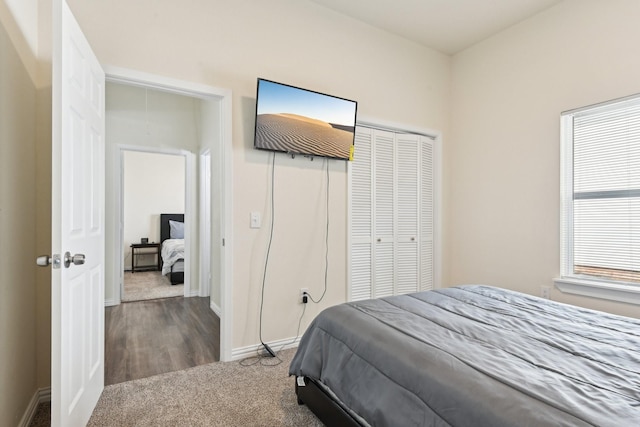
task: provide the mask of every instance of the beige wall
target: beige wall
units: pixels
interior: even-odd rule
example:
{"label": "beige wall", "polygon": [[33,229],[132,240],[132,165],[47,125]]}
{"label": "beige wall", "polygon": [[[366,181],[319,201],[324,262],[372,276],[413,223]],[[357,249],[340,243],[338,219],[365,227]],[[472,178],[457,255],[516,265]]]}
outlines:
{"label": "beige wall", "polygon": [[[263,77],[358,100],[360,115],[413,126],[448,131],[449,57],[332,12],[311,2],[291,0],[259,1],[195,1],[186,6],[180,2],[130,1],[123,0],[86,2],[70,0],[70,6],[102,63],[230,89],[233,93],[233,204],[234,219],[233,348],[244,347],[258,342],[260,288],[268,238],[270,153],[253,151],[256,78]],[[324,161],[278,156],[276,174],[276,222],[265,297],[263,339],[268,341],[294,337],[302,306],[297,304],[299,288],[308,287],[314,295],[320,295],[323,289],[324,229]],[[346,163],[331,160],[331,211],[329,287],[326,298],[320,306],[308,306],[303,328],[320,309],[346,300]],[[258,230],[248,228],[250,211],[262,211],[263,227]]]}
{"label": "beige wall", "polygon": [[[25,64],[33,64],[33,53],[27,49],[19,52],[16,46],[28,47],[27,43],[12,41],[21,37],[21,32],[14,32],[11,39],[7,28],[16,28],[16,24],[3,5],[0,9],[0,273],[0,396],[0,425],[12,426],[18,424],[37,388],[37,373],[36,270],[34,262],[36,255],[36,198],[35,193],[36,171],[36,141],[37,87],[30,75],[35,75],[35,71],[29,70]],[[22,58],[31,55],[32,59],[23,62]]]}
{"label": "beige wall", "polygon": [[[38,94],[36,168],[36,244],[38,254],[52,254],[51,235],[51,226],[52,194],[51,190],[52,156],[51,148],[52,130],[51,38],[51,0],[26,0],[19,3],[37,2],[37,23],[38,56],[36,67]],[[38,268],[36,273],[37,285],[37,367],[38,388],[50,387],[51,380],[51,269]]]}
{"label": "beige wall", "polygon": [[110,145],[132,145],[140,147],[151,147],[186,150],[194,153],[198,151],[199,143],[200,100],[194,98],[157,90],[149,89],[129,85],[107,82],[105,91],[106,109],[106,123]]}
{"label": "beige wall", "polygon": [[[36,246],[38,254],[52,254],[51,233],[51,211],[52,201],[51,182],[52,164],[51,141],[52,134],[51,119],[52,91],[50,85],[38,89],[37,133],[36,166]],[[37,284],[37,357],[38,388],[50,387],[51,381],[51,270],[47,268],[38,268],[36,272]]]}
{"label": "beige wall", "polygon": [[[559,276],[559,116],[562,111],[640,92],[640,56],[636,54],[640,37],[640,2],[633,0],[568,0],[455,56],[453,60],[452,87],[450,203],[448,207],[450,218],[450,284],[481,283],[496,285],[536,295],[540,294],[540,286],[553,286],[552,278]],[[564,294],[553,288],[552,299],[631,316],[640,317],[639,307]]]}

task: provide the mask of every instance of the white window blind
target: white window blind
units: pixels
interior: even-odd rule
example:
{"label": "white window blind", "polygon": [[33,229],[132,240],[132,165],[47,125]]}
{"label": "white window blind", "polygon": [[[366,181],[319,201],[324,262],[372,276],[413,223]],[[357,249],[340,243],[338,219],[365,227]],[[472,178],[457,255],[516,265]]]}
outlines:
{"label": "white window blind", "polygon": [[562,274],[566,277],[585,277],[599,280],[640,284],[640,96],[587,108],[564,114],[562,119],[563,137],[563,214],[562,218],[563,252]]}

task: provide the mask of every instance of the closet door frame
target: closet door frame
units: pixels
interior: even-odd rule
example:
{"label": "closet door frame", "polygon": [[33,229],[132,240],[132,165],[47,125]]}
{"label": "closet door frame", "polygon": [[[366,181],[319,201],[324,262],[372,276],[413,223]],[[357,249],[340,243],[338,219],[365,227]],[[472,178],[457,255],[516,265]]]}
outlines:
{"label": "closet door frame", "polygon": [[[441,176],[442,166],[442,139],[441,132],[425,128],[420,128],[399,124],[364,118],[359,118],[355,127],[365,127],[398,133],[417,134],[433,140],[433,289],[441,288],[442,245],[441,238],[441,196],[442,180]],[[348,201],[347,207],[348,211],[347,254],[347,301],[352,301],[352,249],[353,245],[351,227],[353,215],[352,165],[349,161],[347,168],[348,187],[347,191]],[[354,154],[355,159],[358,155],[358,148],[356,143]],[[372,268],[375,261],[375,256],[371,256]],[[374,179],[372,175],[372,185]]]}

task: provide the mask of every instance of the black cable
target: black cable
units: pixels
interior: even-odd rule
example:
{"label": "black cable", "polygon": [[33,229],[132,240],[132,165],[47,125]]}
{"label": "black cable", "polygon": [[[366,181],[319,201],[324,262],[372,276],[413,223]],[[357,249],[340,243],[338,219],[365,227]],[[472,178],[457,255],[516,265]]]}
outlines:
{"label": "black cable", "polygon": [[308,295],[311,301],[317,304],[322,301],[327,291],[328,275],[328,257],[329,247],[328,243],[329,237],[329,187],[330,183],[329,176],[329,160],[325,158],[326,166],[326,218],[325,241],[325,260],[324,283],[324,288],[323,292],[321,296],[317,301],[307,292]]}
{"label": "black cable", "polygon": [[[303,304],[303,310],[299,318],[296,336],[291,341],[284,344],[274,353],[262,340],[262,317],[266,271],[268,262],[273,233],[274,211],[273,185],[274,179],[273,175],[275,167],[275,152],[274,154],[271,182],[272,189],[271,208],[271,229],[265,264],[265,268],[263,277],[262,294],[260,313],[260,339],[261,343],[267,350],[271,356],[276,358],[279,362],[265,364],[262,360],[268,357],[263,354],[259,354],[255,357],[245,359],[239,362],[243,366],[251,366],[258,363],[264,366],[276,366],[283,361],[277,356],[286,346],[295,343],[300,335],[301,323],[305,313],[307,304]],[[312,302],[317,303],[322,301],[327,291],[328,277],[328,247],[329,225],[329,189],[330,185],[329,164],[328,160],[325,160],[326,164],[326,217],[325,240],[325,262],[324,289],[322,295],[317,301],[307,292],[308,297]]]}
{"label": "black cable", "polygon": [[[276,351],[274,356],[266,356],[263,354],[258,353],[257,356],[247,358],[240,360],[239,364],[242,366],[252,366],[259,363],[263,366],[277,366],[284,361],[277,355],[283,350],[285,346],[290,345],[296,342],[300,335],[301,323],[305,313],[307,304],[303,304],[303,310],[299,318],[297,330],[295,338],[289,342],[284,344]],[[262,359],[271,359],[275,357],[279,362],[271,363],[264,363]],[[259,352],[259,348],[255,351]]]}
{"label": "black cable", "polygon": [[264,295],[266,279],[267,270],[271,246],[272,245],[274,225],[274,189],[275,159],[276,153],[273,151],[271,177],[271,194],[270,233],[264,268],[261,293],[259,328],[259,336],[260,342],[265,349],[272,357],[276,356],[275,352],[263,341],[262,334],[262,323],[264,300]]}
{"label": "black cable", "polygon": [[[264,364],[261,360],[268,357],[263,354],[258,354],[256,360],[247,363],[246,361],[254,359],[250,357],[239,362],[243,366],[250,366],[259,362],[265,366],[275,366],[283,362],[277,355],[285,346],[294,343],[300,335],[301,322],[306,311],[306,304],[304,304],[303,310],[299,319],[296,337],[289,343],[285,343],[276,353],[263,341],[262,334],[262,324],[264,301],[264,294],[266,282],[266,277],[269,259],[270,251],[273,239],[274,221],[274,193],[275,157],[276,153],[274,151],[272,159],[271,181],[270,220],[270,232],[263,274],[261,293],[259,324],[259,338],[260,342],[269,355],[269,358],[273,357],[279,360],[277,363],[269,364]],[[330,185],[329,162],[325,158],[326,166],[326,217],[325,240],[325,258],[324,289],[322,295],[317,301],[307,292],[310,300],[315,303],[321,302],[326,294],[328,286],[328,259],[329,219],[329,189]]]}

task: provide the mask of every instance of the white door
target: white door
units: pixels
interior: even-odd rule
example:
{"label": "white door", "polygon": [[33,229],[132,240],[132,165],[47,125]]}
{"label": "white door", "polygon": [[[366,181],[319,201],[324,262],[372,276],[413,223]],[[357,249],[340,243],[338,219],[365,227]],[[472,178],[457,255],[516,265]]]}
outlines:
{"label": "white door", "polygon": [[435,180],[434,141],[428,138],[421,136],[420,141],[420,212],[419,228],[420,262],[419,290],[424,291],[433,289],[435,280],[434,273],[434,219],[435,197],[434,178]]}
{"label": "white door", "polygon": [[350,169],[350,285],[349,300],[359,300],[433,289],[433,226],[434,190],[433,141],[425,136],[373,129],[358,126],[356,130],[355,149],[355,159]]}
{"label": "white door", "polygon": [[[52,252],[61,256],[62,262],[59,268],[52,269],[52,426],[85,426],[104,387],[104,125],[104,73],[64,0],[54,0],[53,4],[52,159]],[[64,259],[67,251],[72,255],[81,254],[85,256],[85,264],[65,266]]]}
{"label": "white door", "polygon": [[397,195],[395,181],[395,133],[377,130],[373,137],[373,188],[373,202],[374,268],[373,293],[372,297],[379,298],[393,295],[396,281],[395,248],[395,237],[397,233],[397,226],[394,214]]}
{"label": "white door", "polygon": [[395,215],[397,224],[396,237],[396,267],[397,271],[395,293],[403,294],[419,291],[419,265],[420,261],[418,252],[419,244],[419,217],[420,213],[419,190],[420,165],[418,161],[420,147],[418,135],[408,134],[398,134],[395,141],[396,151],[396,186],[397,190]]}
{"label": "white door", "polygon": [[372,157],[373,137],[371,129],[358,127],[355,137],[356,161],[350,162],[351,170],[350,194],[351,218],[351,248],[350,252],[351,258],[351,275],[350,300],[362,300],[371,298],[373,290],[373,279],[372,266],[374,262],[374,254],[372,250],[373,229],[372,194],[373,190],[372,175]]}

